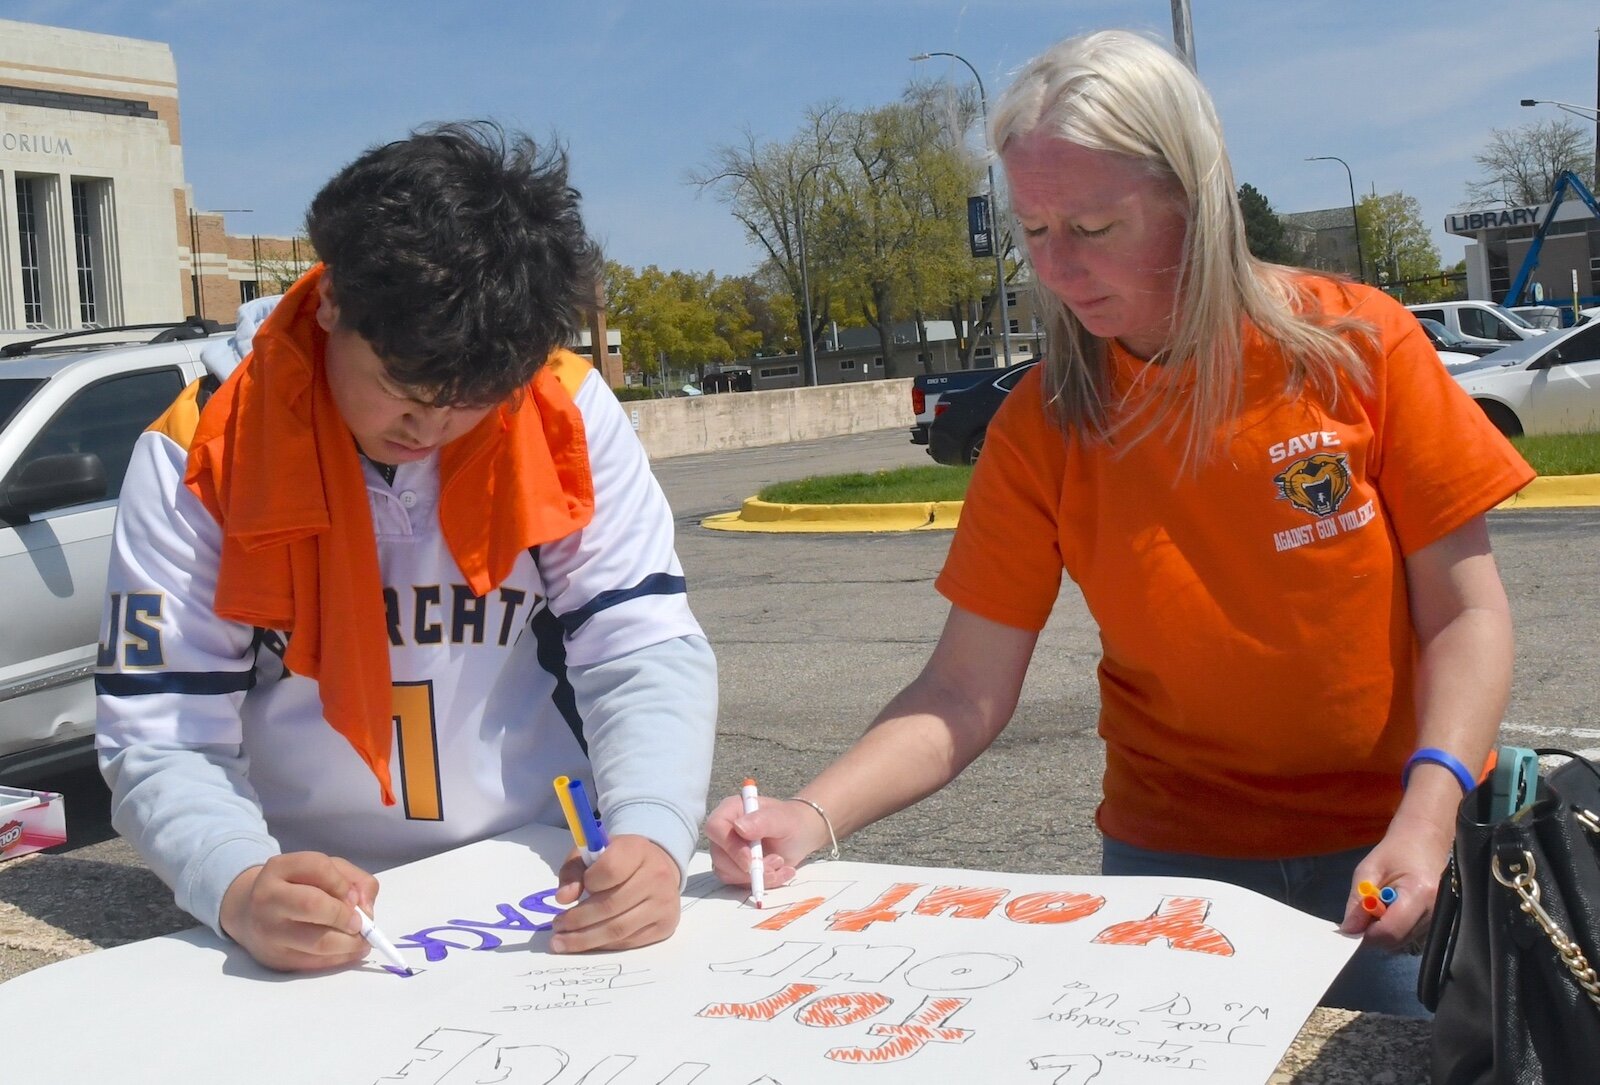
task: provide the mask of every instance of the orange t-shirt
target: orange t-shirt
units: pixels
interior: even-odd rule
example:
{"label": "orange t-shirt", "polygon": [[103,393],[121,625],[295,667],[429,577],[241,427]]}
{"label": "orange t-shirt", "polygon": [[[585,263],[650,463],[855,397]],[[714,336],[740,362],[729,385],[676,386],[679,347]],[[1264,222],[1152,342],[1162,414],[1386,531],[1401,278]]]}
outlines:
{"label": "orange t-shirt", "polygon": [[[1377,290],[1310,276],[1304,280],[1328,316],[1352,315],[1378,328],[1382,355],[1371,361],[1372,391],[1341,395],[1331,407],[1312,392],[1287,400],[1282,357],[1256,334],[1248,334],[1244,408],[1223,450],[1186,474],[1180,442],[1160,428],[1123,454],[1063,434],[1047,414],[1038,370],[1024,377],[993,420],[937,590],[956,605],[992,621],[1041,630],[1058,594],[1063,568],[1078,584],[1102,634],[1100,730],[1108,758],[1097,824],[1108,836],[1144,848],[1225,857],[1280,857],[1319,854],[1371,844],[1381,837],[1398,802],[1400,771],[1415,741],[1415,647],[1402,561],[1525,486],[1534,473],[1455,384],[1409,312]],[[1145,364],[1113,347],[1110,358],[1119,390],[1138,378]]]}

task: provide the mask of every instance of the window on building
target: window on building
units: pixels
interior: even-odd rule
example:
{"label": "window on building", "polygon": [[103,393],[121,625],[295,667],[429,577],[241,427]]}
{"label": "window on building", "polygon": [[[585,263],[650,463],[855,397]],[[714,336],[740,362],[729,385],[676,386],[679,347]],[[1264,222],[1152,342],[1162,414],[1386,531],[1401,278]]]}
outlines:
{"label": "window on building", "polygon": [[1013,308],[1017,306],[1018,302],[1017,292],[1008,290],[1006,294],[1006,299],[1008,308]]}
{"label": "window on building", "polygon": [[876,368],[882,368],[884,363],[882,357],[875,357],[873,360],[873,366]]}
{"label": "window on building", "polygon": [[799,376],[799,369],[798,364],[793,365],[777,366],[760,369],[759,375],[762,379],[793,376]]}
{"label": "window on building", "polygon": [[17,229],[22,283],[23,315],[25,327],[46,328],[41,271],[40,223],[36,201],[36,183],[33,178],[18,176],[15,180],[17,211]]}
{"label": "window on building", "polygon": [[75,179],[71,182],[72,211],[79,301],[79,316],[81,327],[98,327],[100,317],[97,301],[97,278],[96,209],[92,201],[89,183]]}
{"label": "window on building", "polygon": [[620,344],[608,344],[607,354],[615,356],[621,354]]}
{"label": "window on building", "polygon": [[1008,323],[1010,333],[1014,335],[1021,333],[1020,321],[1016,319],[1010,319]]}
{"label": "window on building", "polygon": [[852,370],[856,369],[856,361],[853,359],[839,360],[839,367],[841,371]]}
{"label": "window on building", "polygon": [[240,280],[240,300],[241,304],[254,300],[259,296],[259,282],[256,280]]}
{"label": "window on building", "polygon": [[982,346],[975,348],[974,357],[981,358],[990,358],[994,355],[992,348],[987,346]]}

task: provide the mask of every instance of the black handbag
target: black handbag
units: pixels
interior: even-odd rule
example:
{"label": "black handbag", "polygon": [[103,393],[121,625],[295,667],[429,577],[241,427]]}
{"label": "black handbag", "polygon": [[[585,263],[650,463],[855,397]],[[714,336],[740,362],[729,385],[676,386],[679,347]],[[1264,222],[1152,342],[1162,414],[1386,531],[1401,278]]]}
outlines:
{"label": "black handbag", "polygon": [[1480,786],[1464,797],[1459,809],[1451,861],[1440,883],[1417,986],[1420,1001],[1435,1012],[1432,1040],[1432,1080],[1439,1085],[1600,1083],[1600,861],[1600,770],[1585,759],[1561,750],[1540,749],[1540,755],[1561,754],[1570,760],[1539,781],[1535,801],[1512,818],[1489,819],[1489,787]]}

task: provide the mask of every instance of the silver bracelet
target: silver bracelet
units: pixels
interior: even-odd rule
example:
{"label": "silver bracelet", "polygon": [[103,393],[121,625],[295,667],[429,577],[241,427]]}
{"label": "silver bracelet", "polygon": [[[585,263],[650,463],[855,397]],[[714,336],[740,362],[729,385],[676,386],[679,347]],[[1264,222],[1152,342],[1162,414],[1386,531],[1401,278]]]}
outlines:
{"label": "silver bracelet", "polygon": [[838,860],[840,856],[839,844],[830,819],[822,807],[814,801],[803,797],[795,796],[793,800],[801,802],[809,806],[822,818],[829,835],[831,847],[827,857],[831,860]]}

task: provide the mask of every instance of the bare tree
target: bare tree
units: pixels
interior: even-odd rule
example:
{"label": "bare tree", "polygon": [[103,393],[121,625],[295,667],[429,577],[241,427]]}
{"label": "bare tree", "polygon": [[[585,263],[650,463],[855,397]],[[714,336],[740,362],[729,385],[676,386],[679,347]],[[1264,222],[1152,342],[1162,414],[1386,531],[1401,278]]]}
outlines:
{"label": "bare tree", "polygon": [[[752,132],[745,130],[743,144],[719,146],[713,153],[713,164],[690,175],[690,181],[704,189],[713,189],[741,223],[752,241],[765,251],[770,266],[784,279],[794,300],[797,326],[805,342],[804,314],[805,286],[809,287],[812,317],[811,340],[818,339],[831,318],[828,260],[812,230],[829,195],[831,161],[836,152],[835,137],[846,115],[837,104],[814,107],[808,114],[806,130],[786,143],[758,143]],[[806,225],[806,276],[801,276],[801,219]]]}
{"label": "bare tree", "polygon": [[1561,171],[1570,171],[1579,176],[1592,191],[1594,184],[1594,146],[1587,129],[1568,118],[1559,118],[1526,124],[1510,130],[1494,129],[1488,145],[1474,158],[1484,173],[1483,178],[1466,186],[1467,200],[1475,204],[1503,202],[1510,207],[1540,204],[1550,199]]}

